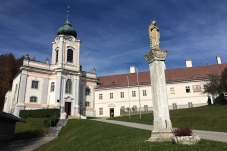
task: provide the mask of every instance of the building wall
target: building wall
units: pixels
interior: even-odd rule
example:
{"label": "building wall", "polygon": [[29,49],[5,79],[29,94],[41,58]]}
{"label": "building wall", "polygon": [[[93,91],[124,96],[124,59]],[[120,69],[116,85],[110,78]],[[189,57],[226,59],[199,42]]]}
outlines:
{"label": "building wall", "polygon": [[[28,72],[27,81],[25,96],[24,105],[25,103],[26,109],[34,109],[38,107],[38,108],[42,106],[43,99],[43,95],[41,94],[43,94],[44,78],[45,74],[34,72]],[[36,89],[37,88],[32,88],[32,81],[38,81],[38,88]],[[30,98],[33,96],[37,97],[37,102],[32,102],[31,103]]]}
{"label": "building wall", "polygon": [[[99,117],[109,117],[110,115],[110,108],[114,108],[114,116],[120,116],[120,110],[123,105],[126,108],[130,106],[131,109],[133,106],[137,106],[138,109],[140,105],[138,94],[138,87],[136,86],[130,86],[129,91],[127,86],[124,87],[119,87],[101,88],[95,89],[95,104],[96,116]],[[204,81],[180,81],[182,82],[174,83],[167,83],[166,89],[167,87],[168,102],[169,106],[172,106],[174,102],[178,105],[186,105],[190,102],[192,102],[192,104],[205,104],[207,101],[207,96],[204,94],[202,94],[202,90]],[[140,97],[141,107],[144,107],[144,105],[148,105],[148,107],[152,107],[152,95],[151,86],[149,85],[142,85],[144,86],[140,86]],[[101,116],[99,113],[100,108],[103,108],[103,113]],[[190,92],[186,92],[186,86],[189,86],[190,90]],[[136,91],[136,96],[132,97],[132,91]],[[124,91],[124,98],[121,98],[120,93]],[[99,100],[99,94],[102,94],[103,98]],[[143,93],[143,90],[146,90],[146,94],[144,97]],[[113,93],[113,98],[110,98],[110,93]],[[170,89],[174,89],[174,93],[173,90]]]}
{"label": "building wall", "polygon": [[11,101],[12,103],[11,98],[12,92],[10,89],[6,94],[5,96],[4,105],[3,111],[7,113],[10,113]]}
{"label": "building wall", "polygon": [[20,81],[21,73],[19,74],[14,78],[12,86],[12,90],[9,92],[7,92],[6,96],[7,98],[6,107],[7,105],[6,110],[4,110],[5,112],[10,113],[14,113],[15,107],[18,101],[18,96],[20,84]]}

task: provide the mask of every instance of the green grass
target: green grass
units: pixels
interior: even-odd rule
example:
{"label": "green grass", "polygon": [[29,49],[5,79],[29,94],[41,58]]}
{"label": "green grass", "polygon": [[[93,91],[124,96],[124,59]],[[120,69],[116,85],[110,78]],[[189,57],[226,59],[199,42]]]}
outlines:
{"label": "green grass", "polygon": [[142,151],[160,151],[164,150],[173,151],[206,151],[222,151],[227,150],[227,143],[215,142],[214,141],[202,140],[199,144],[190,146],[186,145],[175,145],[170,142],[160,143],[148,142],[144,142],[151,136],[151,131],[143,130],[132,128],[106,123],[90,120],[69,120],[67,124],[61,131],[58,138],[40,147],[35,151],[97,151]]}
{"label": "green grass", "polygon": [[[206,106],[193,108],[183,109],[174,110],[170,110],[170,117],[173,127],[185,127],[187,126],[193,129],[200,130],[218,131],[223,132],[227,132],[227,107],[226,105],[214,104],[216,105],[212,105]],[[150,114],[142,114],[142,119],[140,119],[139,115],[132,115],[130,120],[128,116],[109,118],[111,120],[115,120],[131,122],[138,123],[153,125],[153,113],[148,113]]]}
{"label": "green grass", "polygon": [[44,135],[44,124],[47,119],[48,121],[48,118],[24,118],[23,120],[27,121],[25,122],[27,123],[18,122],[16,123],[15,136],[15,140],[27,139],[39,137],[43,137]]}

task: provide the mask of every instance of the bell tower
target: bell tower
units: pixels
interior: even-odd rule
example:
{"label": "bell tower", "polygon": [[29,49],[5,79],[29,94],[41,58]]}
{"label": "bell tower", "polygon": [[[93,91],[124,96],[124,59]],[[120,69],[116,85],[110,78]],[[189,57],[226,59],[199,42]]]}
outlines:
{"label": "bell tower", "polygon": [[52,59],[51,64],[55,64],[59,67],[57,68],[62,68],[66,65],[69,65],[74,67],[74,70],[79,71],[80,69],[80,48],[81,40],[76,39],[77,37],[77,33],[75,29],[72,26],[69,21],[69,9],[67,12],[67,19],[64,25],[58,29],[57,34],[58,35],[52,43]]}
{"label": "bell tower", "polygon": [[52,59],[51,64],[54,65],[54,70],[56,74],[56,80],[55,103],[54,107],[59,107],[60,105],[62,115],[65,111],[66,114],[73,116],[79,116],[79,99],[80,78],[81,74],[80,67],[80,47],[81,41],[77,39],[77,32],[72,26],[69,21],[69,9],[67,12],[67,17],[66,21],[63,26],[59,28],[57,32],[57,36],[52,44]]}

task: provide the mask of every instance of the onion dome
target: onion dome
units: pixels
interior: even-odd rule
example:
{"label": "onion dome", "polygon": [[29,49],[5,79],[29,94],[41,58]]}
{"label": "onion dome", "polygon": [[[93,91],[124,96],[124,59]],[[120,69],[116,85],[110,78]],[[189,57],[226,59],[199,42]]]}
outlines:
{"label": "onion dome", "polygon": [[69,9],[67,12],[67,19],[64,25],[58,29],[57,34],[58,35],[70,35],[75,37],[76,38],[77,37],[77,33],[75,29],[74,29],[70,23],[68,17],[69,19]]}

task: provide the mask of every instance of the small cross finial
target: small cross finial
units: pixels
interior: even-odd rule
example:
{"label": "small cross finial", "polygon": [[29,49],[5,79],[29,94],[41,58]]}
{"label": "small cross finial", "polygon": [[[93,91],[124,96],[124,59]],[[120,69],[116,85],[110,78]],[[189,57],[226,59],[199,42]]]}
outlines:
{"label": "small cross finial", "polygon": [[69,15],[70,11],[69,12],[70,6],[68,6],[67,15],[67,21],[69,19]]}

